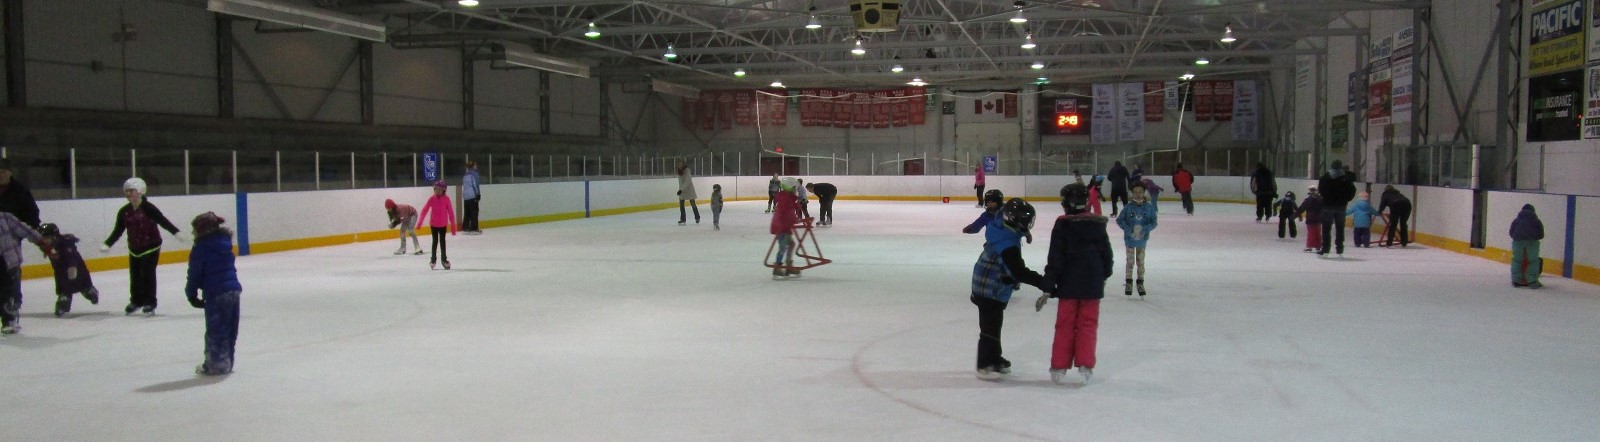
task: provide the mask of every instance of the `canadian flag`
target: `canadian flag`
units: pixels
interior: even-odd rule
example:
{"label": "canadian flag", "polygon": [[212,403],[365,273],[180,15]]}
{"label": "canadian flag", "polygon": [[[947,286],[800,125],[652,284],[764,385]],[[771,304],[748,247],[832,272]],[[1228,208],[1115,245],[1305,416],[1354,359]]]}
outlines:
{"label": "canadian flag", "polygon": [[1004,113],[1003,104],[1003,100],[999,98],[993,99],[975,99],[973,113],[976,115],[982,115],[986,113]]}

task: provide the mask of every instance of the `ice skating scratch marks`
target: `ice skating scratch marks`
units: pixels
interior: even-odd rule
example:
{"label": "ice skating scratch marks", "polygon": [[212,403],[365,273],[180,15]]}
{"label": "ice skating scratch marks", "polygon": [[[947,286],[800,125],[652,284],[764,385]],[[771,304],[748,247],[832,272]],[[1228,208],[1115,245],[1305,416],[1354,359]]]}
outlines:
{"label": "ice skating scratch marks", "polygon": [[944,419],[995,431],[1031,440],[1044,441],[1054,441],[1056,440],[968,419],[935,410],[929,407],[897,396],[890,392],[868,377],[862,370],[862,358],[866,352],[881,343],[903,335],[932,328],[948,326],[969,322],[964,320],[954,320],[937,324],[903,330],[869,342],[858,349],[851,359],[851,371],[859,383],[869,389],[893,401],[918,411]]}

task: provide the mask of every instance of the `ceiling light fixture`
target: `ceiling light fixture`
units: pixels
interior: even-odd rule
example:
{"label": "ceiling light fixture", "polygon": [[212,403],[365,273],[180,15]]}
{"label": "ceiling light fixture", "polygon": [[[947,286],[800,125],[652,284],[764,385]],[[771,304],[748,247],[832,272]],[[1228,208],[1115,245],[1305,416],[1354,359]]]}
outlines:
{"label": "ceiling light fixture", "polygon": [[904,67],[903,66],[899,64],[895,64],[891,69],[892,72],[896,73],[900,73],[904,71]]}
{"label": "ceiling light fixture", "polygon": [[1022,8],[1026,5],[1023,1],[1015,1],[1013,5],[1017,10],[1016,14],[1008,21],[1019,24],[1026,23],[1028,19],[1024,16]]}
{"label": "ceiling light fixture", "polygon": [[539,53],[526,46],[516,43],[502,41],[498,43],[501,48],[501,55],[507,64],[558,73],[583,78],[590,78],[589,65],[581,60],[567,59]]}
{"label": "ceiling light fixture", "polygon": [[1021,46],[1022,49],[1032,49],[1037,46],[1034,40],[1031,32],[1028,32],[1025,38],[1025,42]]}
{"label": "ceiling light fixture", "polygon": [[1211,62],[1205,57],[1201,57],[1197,59],[1193,62],[1197,65],[1207,65]]}
{"label": "ceiling light fixture", "polygon": [[1178,78],[1185,81],[1191,80],[1196,76],[1191,72],[1186,72],[1186,73],[1182,75]]}
{"label": "ceiling light fixture", "polygon": [[589,24],[588,22],[587,31],[583,34],[587,37],[592,39],[600,37],[601,33],[598,29],[596,24],[592,20]]}
{"label": "ceiling light fixture", "polygon": [[739,68],[735,70],[733,74],[737,77],[743,77],[747,75],[747,73],[743,68]]}
{"label": "ceiling light fixture", "polygon": [[813,30],[821,28],[822,26],[815,12],[816,8],[813,6],[809,8],[809,20],[805,27],[807,29],[811,29]]}
{"label": "ceiling light fixture", "polygon": [[269,0],[208,0],[206,9],[212,12],[299,27],[348,36],[365,40],[380,42],[386,41],[386,27],[382,21],[315,8]]}
{"label": "ceiling light fixture", "polygon": [[863,39],[860,37],[856,37],[854,48],[851,51],[851,53],[858,56],[863,55],[867,52],[866,51],[863,46]]}
{"label": "ceiling light fixture", "polygon": [[925,86],[929,84],[922,80],[919,75],[919,77],[914,77],[911,81],[907,82],[908,85],[915,86]]}
{"label": "ceiling light fixture", "polygon": [[677,58],[678,54],[675,53],[675,48],[673,44],[669,43],[667,46],[667,51],[664,55],[664,59],[672,60]]}
{"label": "ceiling light fixture", "polygon": [[1231,24],[1227,24],[1229,25],[1225,25],[1225,32],[1219,42],[1226,43],[1231,43],[1237,40],[1234,36],[1231,28]]}
{"label": "ceiling light fixture", "polygon": [[780,81],[782,80],[774,80],[770,85],[770,87],[777,88],[786,88],[786,86]]}
{"label": "ceiling light fixture", "polygon": [[1031,68],[1037,70],[1042,69],[1046,66],[1045,65],[1042,61],[1036,61],[1032,63]]}
{"label": "ceiling light fixture", "polygon": [[479,5],[478,0],[458,0],[458,5],[465,7],[475,7]]}

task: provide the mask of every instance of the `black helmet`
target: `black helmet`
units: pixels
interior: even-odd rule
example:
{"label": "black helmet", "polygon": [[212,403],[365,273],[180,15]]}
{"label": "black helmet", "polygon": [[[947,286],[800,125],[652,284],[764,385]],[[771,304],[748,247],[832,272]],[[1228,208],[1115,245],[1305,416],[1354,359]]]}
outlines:
{"label": "black helmet", "polygon": [[1072,183],[1064,186],[1060,189],[1060,193],[1062,204],[1070,211],[1080,212],[1086,209],[1088,200],[1088,187],[1083,184],[1077,183]]}
{"label": "black helmet", "polygon": [[42,236],[51,237],[60,235],[59,228],[55,224],[51,223],[45,223],[40,225],[38,231]]}
{"label": "black helmet", "polygon": [[1004,194],[999,189],[991,189],[986,191],[983,198],[983,203],[986,204],[992,202],[996,204],[1005,204]]}
{"label": "black helmet", "polygon": [[1030,230],[1034,224],[1036,213],[1034,207],[1020,198],[1013,198],[1006,202],[1002,210],[1002,215],[1004,223],[1011,228],[1025,232]]}

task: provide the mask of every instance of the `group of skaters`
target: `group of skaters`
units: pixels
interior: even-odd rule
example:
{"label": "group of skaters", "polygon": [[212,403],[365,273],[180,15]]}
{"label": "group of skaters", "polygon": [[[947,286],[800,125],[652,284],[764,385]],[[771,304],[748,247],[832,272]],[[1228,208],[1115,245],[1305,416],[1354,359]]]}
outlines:
{"label": "group of skaters", "polygon": [[1378,206],[1373,207],[1369,192],[1358,192],[1353,174],[1340,160],[1335,160],[1314,185],[1308,187],[1305,199],[1297,202],[1294,191],[1287,191],[1279,198],[1274,174],[1262,163],[1258,163],[1250,178],[1250,188],[1256,198],[1256,222],[1270,222],[1275,214],[1278,218],[1278,235],[1280,239],[1298,237],[1297,221],[1306,223],[1306,240],[1303,251],[1316,253],[1323,258],[1330,254],[1343,255],[1345,246],[1345,229],[1347,222],[1353,229],[1352,246],[1360,248],[1370,248],[1373,244],[1371,230],[1375,219],[1383,218],[1387,227],[1378,243],[1384,247],[1398,246],[1404,248],[1410,244],[1409,222],[1412,214],[1411,200],[1391,185],[1387,185],[1380,196]]}
{"label": "group of skaters", "polygon": [[[124,309],[125,315],[153,315],[158,305],[156,271],[163,245],[162,229],[184,244],[193,241],[184,292],[190,305],[205,310],[206,327],[203,362],[194,370],[197,375],[224,375],[232,371],[239,318],[239,298],[242,291],[235,268],[231,230],[223,226],[225,219],[211,211],[196,215],[191,222],[192,232],[181,232],[147,197],[148,187],[144,180],[134,177],[123,182],[122,192],[128,202],[116,212],[112,233],[98,249],[104,255],[127,233],[130,302]],[[12,335],[20,332],[22,245],[24,241],[34,244],[50,262],[57,294],[54,315],[63,319],[71,311],[73,298],[80,295],[92,304],[98,304],[100,292],[93,284],[90,272],[78,247],[80,240],[76,235],[64,232],[54,223],[41,223],[37,204],[27,186],[13,178],[10,161],[0,158],[0,252],[5,268],[0,274],[0,289],[4,296],[0,308],[0,334]]]}
{"label": "group of skaters", "polygon": [[449,185],[443,180],[436,180],[432,186],[432,194],[428,196],[420,213],[414,206],[396,203],[393,199],[386,199],[384,203],[390,229],[400,228],[400,245],[393,255],[407,255],[406,238],[410,237],[416,256],[426,253],[421,246],[416,231],[426,224],[430,229],[431,244],[430,269],[437,269],[441,263],[445,271],[452,268],[448,258],[447,235],[456,235],[459,231],[469,235],[482,235],[479,223],[480,204],[482,197],[480,178],[475,161],[467,161],[461,187],[464,214],[458,227],[452,201],[446,193]]}

